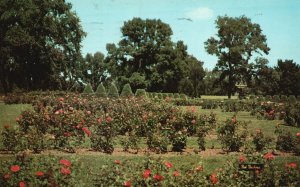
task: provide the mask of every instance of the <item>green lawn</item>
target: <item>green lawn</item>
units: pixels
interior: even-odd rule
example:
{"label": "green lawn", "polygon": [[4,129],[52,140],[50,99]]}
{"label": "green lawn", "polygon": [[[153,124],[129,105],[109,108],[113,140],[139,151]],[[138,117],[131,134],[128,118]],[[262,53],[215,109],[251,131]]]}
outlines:
{"label": "green lawn", "polygon": [[[202,94],[201,99],[212,99],[221,100],[228,99],[228,96],[217,96],[207,95],[203,95]],[[238,99],[238,96],[231,96],[231,99]]]}

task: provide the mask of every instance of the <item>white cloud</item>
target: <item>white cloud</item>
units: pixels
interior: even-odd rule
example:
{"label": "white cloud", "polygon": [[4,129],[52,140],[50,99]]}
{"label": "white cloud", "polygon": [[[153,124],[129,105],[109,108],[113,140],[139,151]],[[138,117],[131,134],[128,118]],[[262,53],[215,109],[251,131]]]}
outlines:
{"label": "white cloud", "polygon": [[211,18],[213,15],[213,10],[207,7],[199,7],[190,11],[186,12],[185,16],[193,20],[202,20]]}

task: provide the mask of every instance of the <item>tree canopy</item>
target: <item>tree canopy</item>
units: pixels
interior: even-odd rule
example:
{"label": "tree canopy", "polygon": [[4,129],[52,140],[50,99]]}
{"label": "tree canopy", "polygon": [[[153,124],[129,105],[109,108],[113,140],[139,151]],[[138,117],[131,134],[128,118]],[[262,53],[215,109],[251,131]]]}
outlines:
{"label": "tree canopy", "polygon": [[141,88],[145,88],[149,91],[178,92],[178,83],[184,78],[188,76],[188,66],[192,63],[200,63],[198,64],[202,69],[202,64],[196,59],[191,57],[187,52],[187,47],[181,40],[175,43],[171,41],[172,30],[169,25],[158,19],[148,19],[144,20],[140,18],[134,18],[126,22],[125,22],[121,29],[122,34],[122,38],[118,45],[114,44],[108,44],[107,49],[108,53],[106,61],[113,79],[115,79],[122,85],[129,83],[134,91]]}
{"label": "tree canopy", "polygon": [[262,31],[259,24],[252,23],[250,19],[244,16],[238,17],[232,17],[225,16],[221,17],[218,17],[216,21],[216,28],[218,29],[217,38],[213,37],[209,38],[205,43],[205,48],[208,53],[212,55],[216,55],[218,57],[218,61],[216,65],[215,70],[221,71],[220,80],[228,79],[227,84],[227,90],[229,99],[236,89],[235,84],[240,81],[248,81],[250,75],[250,67],[249,62],[251,58],[254,54],[261,54],[263,53],[268,54],[270,49],[267,45],[266,40],[266,36],[262,34]]}
{"label": "tree canopy", "polygon": [[63,0],[20,0],[16,1],[6,0],[2,0],[0,3],[0,53],[1,70],[0,68],[1,83],[5,92],[10,91],[14,85],[27,90],[56,88],[67,89],[71,87],[77,79],[77,74],[79,62],[81,57],[80,50],[80,44],[85,34],[82,29],[78,18],[75,13],[71,11],[71,4],[67,3]]}

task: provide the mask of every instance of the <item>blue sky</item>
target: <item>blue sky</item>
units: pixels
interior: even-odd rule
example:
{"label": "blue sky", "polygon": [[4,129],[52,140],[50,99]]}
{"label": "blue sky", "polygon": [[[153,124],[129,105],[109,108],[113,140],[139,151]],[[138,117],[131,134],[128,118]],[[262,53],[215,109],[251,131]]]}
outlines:
{"label": "blue sky", "polygon": [[[129,20],[135,17],[155,19],[160,19],[171,26],[173,33],[172,40],[175,42],[182,39],[188,47],[188,52],[202,61],[204,61],[204,68],[212,69],[217,61],[217,58],[208,54],[204,48],[204,42],[210,37],[216,35],[215,21],[218,16],[228,15],[234,17],[244,15],[250,18],[252,22],[260,24],[264,34],[267,36],[267,43],[271,50],[269,55],[265,56],[270,62],[271,66],[275,65],[278,59],[292,59],[300,65],[300,0],[66,0],[73,4],[73,9],[79,17],[84,30],[88,34],[82,44],[82,51],[84,55],[88,52],[93,53],[100,51],[105,54],[107,53],[105,47],[107,43],[117,43],[121,38],[121,34],[120,29],[125,21]],[[189,18],[191,21],[179,18]]]}

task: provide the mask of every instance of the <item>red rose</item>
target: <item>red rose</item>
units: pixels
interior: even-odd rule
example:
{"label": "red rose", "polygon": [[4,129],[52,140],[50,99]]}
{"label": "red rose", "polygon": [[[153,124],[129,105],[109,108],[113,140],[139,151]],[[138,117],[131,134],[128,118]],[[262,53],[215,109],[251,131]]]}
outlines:
{"label": "red rose", "polygon": [[176,177],[180,176],[180,172],[176,171],[174,171],[173,174],[174,177]]}
{"label": "red rose", "polygon": [[158,181],[162,181],[164,178],[164,177],[158,174],[155,174],[153,178]]}
{"label": "red rose", "polygon": [[5,129],[9,129],[10,126],[7,124],[5,124],[4,127]]}
{"label": "red rose", "polygon": [[196,110],[195,107],[192,107],[191,110],[192,113],[195,113]]}
{"label": "red rose", "polygon": [[150,169],[146,169],[143,174],[143,178],[147,179],[147,177],[148,179],[151,173],[151,170]]}
{"label": "red rose", "polygon": [[197,166],[195,170],[198,171],[203,171],[203,166],[198,166],[198,168]]}
{"label": "red rose", "polygon": [[299,132],[295,135],[298,137],[300,137],[300,132]]}
{"label": "red rose", "polygon": [[210,180],[212,183],[213,184],[217,184],[218,183],[218,179],[216,174],[214,173],[213,172],[210,176]]}
{"label": "red rose", "polygon": [[10,175],[8,174],[6,174],[2,177],[6,180],[8,180],[10,177]]}
{"label": "red rose", "polygon": [[64,132],[64,136],[66,137],[70,137],[71,135],[71,133],[69,132]]}
{"label": "red rose", "polygon": [[246,157],[242,156],[239,157],[239,162],[244,162],[248,159]]}
{"label": "red rose", "polygon": [[123,185],[123,186],[127,187],[131,187],[131,182],[129,181],[125,181]]}
{"label": "red rose", "polygon": [[106,122],[109,123],[112,121],[112,118],[109,116],[106,117]]}
{"label": "red rose", "polygon": [[11,166],[10,170],[13,172],[18,172],[20,170],[20,166],[16,165],[12,165],[14,166]]}
{"label": "red rose", "polygon": [[238,122],[237,121],[237,120],[234,116],[232,119],[233,124],[234,123]]}
{"label": "red rose", "polygon": [[102,119],[100,118],[97,119],[98,123],[102,123]]}
{"label": "red rose", "polygon": [[44,173],[40,171],[38,171],[37,173],[36,171],[36,176],[40,177],[44,175]]}
{"label": "red rose", "polygon": [[19,182],[19,187],[25,187],[26,186],[24,181],[20,181],[22,182]]}
{"label": "red rose", "polygon": [[70,161],[66,159],[62,159],[61,161],[60,159],[60,164],[64,165],[65,166],[70,167],[71,166],[71,162]]}
{"label": "red rose", "polygon": [[22,119],[22,115],[21,115],[17,117],[16,120],[18,122]]}
{"label": "red rose", "polygon": [[256,129],[256,133],[259,134],[261,133],[261,129]]}
{"label": "red rose", "polygon": [[264,159],[269,160],[274,160],[275,158],[275,157],[272,153],[268,153],[264,155]]}
{"label": "red rose", "polygon": [[64,101],[64,98],[61,97],[57,100],[61,102]]}
{"label": "red rose", "polygon": [[116,164],[120,164],[122,162],[120,160],[116,160],[114,161]]}
{"label": "red rose", "polygon": [[286,163],[286,168],[290,168],[295,169],[297,167],[297,163],[295,162],[291,162],[287,164]]}
{"label": "red rose", "polygon": [[60,169],[60,173],[66,175],[70,175],[71,174],[71,170],[68,168],[63,167]]}
{"label": "red rose", "polygon": [[88,128],[84,127],[82,129],[85,134],[87,134],[87,136],[90,136],[91,134],[91,132]]}
{"label": "red rose", "polygon": [[169,168],[173,167],[172,163],[171,163],[167,161],[166,163],[165,161],[165,165],[168,169]]}

